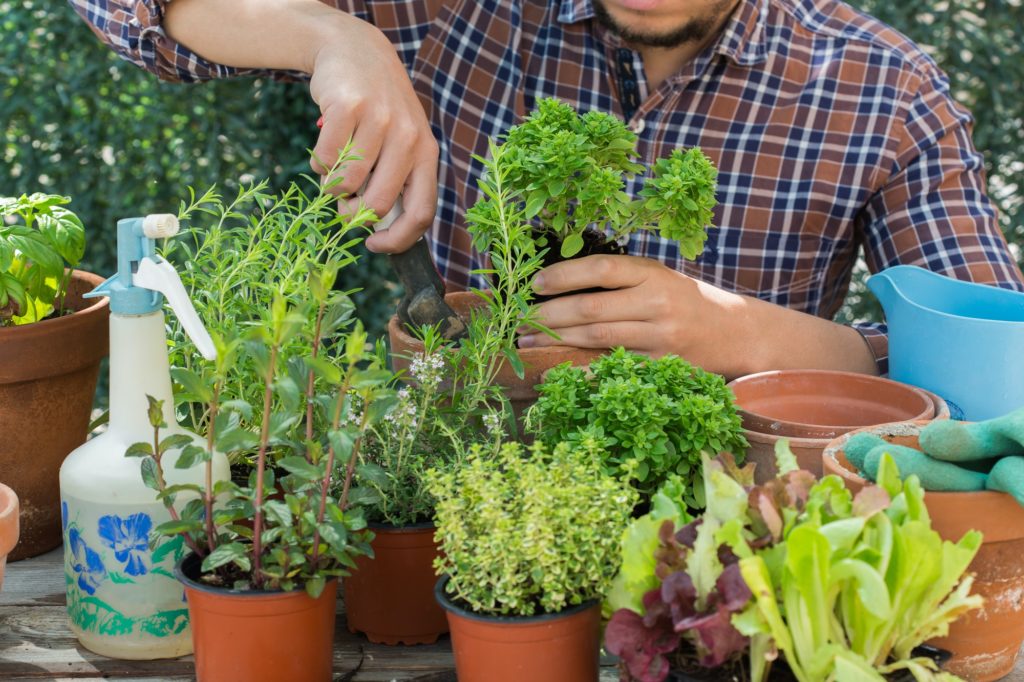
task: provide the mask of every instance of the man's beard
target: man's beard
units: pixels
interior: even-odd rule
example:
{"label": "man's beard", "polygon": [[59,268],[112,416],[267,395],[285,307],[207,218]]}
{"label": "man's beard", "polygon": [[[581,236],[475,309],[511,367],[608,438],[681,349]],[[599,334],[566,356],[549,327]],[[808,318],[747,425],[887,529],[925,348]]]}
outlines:
{"label": "man's beard", "polygon": [[602,25],[619,35],[625,43],[640,47],[673,48],[688,43],[702,43],[708,38],[718,25],[724,12],[733,4],[733,0],[719,0],[707,14],[690,19],[680,26],[662,33],[647,32],[634,30],[617,22],[608,12],[603,0],[594,0],[595,19]]}

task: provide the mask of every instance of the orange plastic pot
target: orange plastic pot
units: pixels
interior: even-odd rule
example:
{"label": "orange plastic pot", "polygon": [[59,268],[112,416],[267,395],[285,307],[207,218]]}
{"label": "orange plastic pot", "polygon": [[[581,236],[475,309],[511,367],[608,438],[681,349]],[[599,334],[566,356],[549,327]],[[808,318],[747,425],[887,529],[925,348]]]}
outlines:
{"label": "orange plastic pot", "polygon": [[435,528],[432,523],[405,527],[372,526],[375,538],[371,543],[375,558],[361,556],[356,559],[357,568],[344,581],[344,597],[346,620],[349,631],[365,634],[371,642],[391,645],[402,644],[431,644],[449,630],[445,614],[435,600],[433,590],[437,579],[432,564],[440,552],[434,537]]}
{"label": "orange plastic pot", "polygon": [[897,421],[948,416],[948,409],[940,399],[919,388],[878,377],[848,372],[821,370],[784,370],[757,373],[738,378],[730,383],[749,444],[746,461],[756,462],[755,480],[762,484],[776,475],[774,447],[781,438],[787,438],[800,466],[821,477],[821,451],[833,439],[842,434],[861,427]]}
{"label": "orange plastic pot", "polygon": [[332,679],[334,630],[338,581],[331,579],[318,599],[310,598],[304,590],[256,592],[211,587],[198,582],[200,559],[189,553],[176,567],[175,574],[185,587],[193,639],[197,682],[225,682],[229,681],[264,682],[298,681],[309,682],[328,682]]}
{"label": "orange plastic pot", "polygon": [[458,682],[595,682],[598,678],[601,617],[599,603],[594,600],[556,613],[529,617],[505,617],[480,615],[464,609],[453,603],[444,592],[448,578],[444,577],[436,584],[435,593],[438,603],[445,609],[451,633]]}
{"label": "orange plastic pot", "polygon": [[[993,491],[971,492],[927,492],[924,500],[934,529],[946,540],[957,541],[970,529],[982,531],[983,543],[968,570],[975,575],[972,592],[985,598],[985,607],[967,613],[950,626],[949,635],[928,643],[953,652],[953,657],[943,668],[972,682],[992,682],[1012,672],[1024,638],[1024,510],[1011,495]],[[839,475],[851,491],[855,492],[869,483],[856,473],[844,454],[845,443],[853,434],[865,431],[878,435],[891,443],[919,448],[918,433],[927,420],[880,425],[850,432],[829,443],[823,453],[824,473]]]}
{"label": "orange plastic pot", "polygon": [[[519,378],[507,362],[500,366],[495,382],[500,386],[511,403],[515,414],[520,417],[525,410],[537,400],[538,396],[535,386],[542,382],[542,374],[549,369],[566,362],[571,362],[575,365],[587,365],[605,351],[564,346],[550,346],[552,347],[520,349],[519,354],[525,369],[524,378]],[[421,341],[409,333],[395,315],[389,320],[388,329],[393,366],[396,371],[408,369],[411,357],[417,353],[422,353],[424,348]],[[461,318],[468,319],[472,310],[483,306],[484,302],[480,297],[470,292],[456,292],[445,295],[445,301]]]}
{"label": "orange plastic pot", "polygon": [[66,456],[86,440],[95,389],[102,358],[108,354],[108,299],[83,299],[82,295],[102,283],[102,277],[76,270],[69,285],[65,303],[74,313],[26,325],[0,328],[0,438],[0,474],[20,499],[21,541],[8,558],[13,561],[38,555],[59,546],[62,541],[59,489],[59,469]]}
{"label": "orange plastic pot", "polygon": [[0,482],[0,588],[2,586],[7,556],[17,544],[19,536],[19,503],[18,498],[12,489]]}

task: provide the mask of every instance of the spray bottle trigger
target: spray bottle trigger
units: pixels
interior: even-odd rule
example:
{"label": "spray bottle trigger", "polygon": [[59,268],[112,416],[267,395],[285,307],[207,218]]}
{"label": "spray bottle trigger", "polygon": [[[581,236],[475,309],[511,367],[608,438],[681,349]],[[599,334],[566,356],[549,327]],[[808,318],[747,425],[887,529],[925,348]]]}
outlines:
{"label": "spray bottle trigger", "polygon": [[176,271],[171,264],[162,259],[158,261],[146,256],[139,261],[137,270],[132,277],[132,285],[158,292],[164,295],[180,321],[186,333],[195,344],[205,359],[212,360],[217,356],[216,348],[210,336],[198,316],[186,292]]}

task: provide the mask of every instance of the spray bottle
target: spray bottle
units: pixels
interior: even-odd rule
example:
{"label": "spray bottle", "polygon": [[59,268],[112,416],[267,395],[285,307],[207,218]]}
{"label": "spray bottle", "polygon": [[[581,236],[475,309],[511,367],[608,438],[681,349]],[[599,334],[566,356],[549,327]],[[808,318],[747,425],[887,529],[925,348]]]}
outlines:
{"label": "spray bottle", "polygon": [[[163,307],[165,297],[186,332],[207,360],[216,357],[214,344],[200,321],[173,266],[155,253],[155,239],[176,235],[179,223],[173,215],[153,215],[118,221],[118,272],[86,296],[110,298],[110,420],[108,429],[69,454],[60,471],[67,602],[70,627],[84,647],[111,658],[150,659],[182,656],[193,651],[183,588],[173,576],[173,565],[185,552],[182,537],[162,538],[150,548],[151,530],[171,517],[154,491],[143,484],[140,458],[124,456],[128,447],[137,442],[152,442],[154,433],[147,416],[148,395],[163,401],[163,438],[173,434],[187,434],[204,449],[206,441],[179,426],[174,415]],[[181,449],[165,453],[167,484],[205,484],[205,463],[184,470],[174,467]],[[222,453],[213,454],[213,482],[229,478],[228,462]],[[178,505],[188,501],[179,494]]]}

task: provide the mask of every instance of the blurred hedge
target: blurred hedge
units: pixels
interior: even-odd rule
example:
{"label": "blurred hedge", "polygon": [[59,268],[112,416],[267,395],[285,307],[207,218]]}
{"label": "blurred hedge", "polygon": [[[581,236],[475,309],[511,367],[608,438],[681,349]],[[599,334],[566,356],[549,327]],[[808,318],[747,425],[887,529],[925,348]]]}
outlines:
{"label": "blurred hedge", "polygon": [[[231,192],[241,179],[269,177],[277,186],[308,169],[305,149],[314,143],[317,112],[304,85],[247,80],[187,86],[164,83],[119,59],[103,47],[67,5],[27,0],[0,3],[0,125],[4,128],[0,186],[4,194],[41,190],[69,194],[91,231],[86,265],[96,272],[111,273],[114,260],[113,226],[119,217],[174,210],[189,185],[203,188],[215,182]],[[1024,22],[1021,0],[986,2],[975,0],[854,0],[856,4],[897,27],[928,48],[951,75],[957,97],[974,110],[977,120],[975,139],[986,154],[992,193],[1001,209],[1003,225],[1011,241],[1024,245],[1024,211],[1019,180],[1024,174],[1024,55],[1017,33]],[[387,285],[388,269],[384,258],[364,257],[350,285],[367,287],[360,307],[372,329],[379,331],[393,304],[394,288]],[[841,316],[841,320],[877,315],[858,281]]]}

